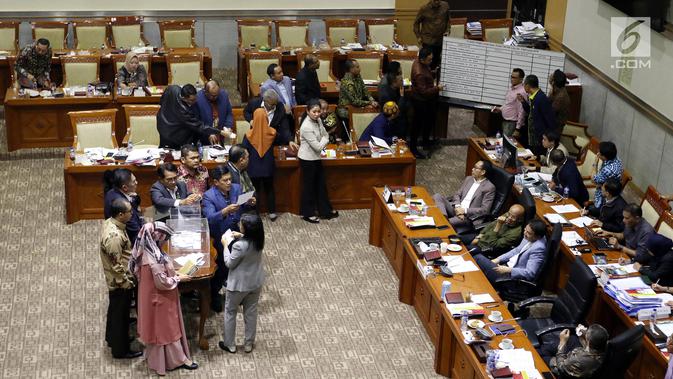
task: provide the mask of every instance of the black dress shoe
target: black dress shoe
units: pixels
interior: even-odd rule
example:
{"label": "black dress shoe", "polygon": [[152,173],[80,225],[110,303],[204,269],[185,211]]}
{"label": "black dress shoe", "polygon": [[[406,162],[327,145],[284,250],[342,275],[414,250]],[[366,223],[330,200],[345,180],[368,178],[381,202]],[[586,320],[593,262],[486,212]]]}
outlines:
{"label": "black dress shoe", "polygon": [[326,216],[325,216],[321,218],[326,219],[328,220],[333,219],[339,217],[339,215],[338,211],[335,210]]}
{"label": "black dress shoe", "polygon": [[307,222],[316,224],[319,223],[319,219],[318,219],[314,217],[307,217],[305,215],[302,219]]}
{"label": "black dress shoe", "polygon": [[223,341],[219,341],[218,344],[219,348],[230,353],[234,354],[236,353],[236,349],[234,348],[233,350],[229,348],[229,347],[225,345]]}
{"label": "black dress shoe", "polygon": [[412,153],[414,155],[416,159],[427,159],[427,156],[423,153],[419,151],[416,151]]}
{"label": "black dress shoe", "polygon": [[218,294],[214,294],[216,295],[212,296],[211,303],[211,309],[215,312],[220,314],[223,310],[222,297]]}
{"label": "black dress shoe", "polygon": [[139,357],[143,355],[143,352],[141,351],[130,351],[123,356],[119,357],[115,357],[115,358],[122,359],[133,359]]}
{"label": "black dress shoe", "polygon": [[190,365],[184,364],[178,367],[178,368],[182,369],[191,370],[195,370],[199,367],[197,363],[193,361]]}

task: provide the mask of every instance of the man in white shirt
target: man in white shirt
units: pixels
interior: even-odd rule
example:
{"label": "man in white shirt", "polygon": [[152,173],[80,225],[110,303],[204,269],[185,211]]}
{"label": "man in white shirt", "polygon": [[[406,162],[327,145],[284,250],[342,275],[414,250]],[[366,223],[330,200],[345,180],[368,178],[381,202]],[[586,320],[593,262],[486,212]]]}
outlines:
{"label": "man in white shirt", "polygon": [[506,278],[521,279],[529,281],[535,281],[542,270],[545,261],[546,239],[546,227],[543,221],[535,219],[529,222],[524,231],[524,237],[518,246],[506,253],[492,260],[480,254],[475,256],[474,259],[491,283],[495,283],[499,278]]}
{"label": "man in white shirt", "polygon": [[490,213],[495,196],[496,188],[486,177],[487,169],[485,161],[478,161],[472,169],[472,175],[465,178],[459,190],[455,193],[451,199],[446,198],[439,194],[434,194],[433,198],[438,207],[444,215],[448,217],[451,224],[454,228],[475,226],[483,223],[483,218]]}
{"label": "man in white shirt", "polygon": [[170,215],[170,209],[179,206],[194,204],[198,204],[201,198],[200,194],[189,194],[185,183],[181,181],[177,181],[177,167],[169,161],[159,166],[157,172],[160,179],[153,184],[150,191],[152,203],[155,208],[155,220],[160,221],[167,219]]}

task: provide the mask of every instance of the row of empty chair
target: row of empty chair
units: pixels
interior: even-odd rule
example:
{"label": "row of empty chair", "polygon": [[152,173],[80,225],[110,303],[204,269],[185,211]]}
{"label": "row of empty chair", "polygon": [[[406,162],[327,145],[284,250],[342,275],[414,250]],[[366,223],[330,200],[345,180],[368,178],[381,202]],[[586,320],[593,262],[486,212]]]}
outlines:
{"label": "row of empty chair", "polygon": [[[73,42],[72,49],[127,48],[139,46],[146,46],[148,43],[144,36],[143,29],[143,17],[118,17],[69,21],[39,21],[31,22],[32,36],[33,41],[42,38],[49,39],[52,48],[57,50],[69,48],[68,44],[69,28],[72,24]],[[162,47],[167,48],[187,48],[196,47],[194,36],[194,20],[159,21],[159,25]],[[0,50],[15,52],[19,50],[19,30],[20,22],[14,21],[0,21]]]}

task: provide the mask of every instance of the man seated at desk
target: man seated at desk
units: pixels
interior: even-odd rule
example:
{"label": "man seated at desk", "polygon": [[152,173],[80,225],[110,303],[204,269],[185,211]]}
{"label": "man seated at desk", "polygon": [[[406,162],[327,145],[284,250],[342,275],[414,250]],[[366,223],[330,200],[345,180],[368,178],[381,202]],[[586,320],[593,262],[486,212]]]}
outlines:
{"label": "man seated at desk", "polygon": [[178,181],[178,168],[170,162],[166,162],[159,166],[157,173],[160,179],[152,185],[150,191],[152,203],[155,209],[155,220],[164,222],[170,215],[170,210],[179,206],[198,204],[201,198],[200,194],[192,194],[188,192],[187,187],[184,181]]}
{"label": "man seated at desk", "polygon": [[399,107],[395,102],[389,101],[383,105],[381,113],[375,117],[362,133],[359,139],[360,142],[369,142],[372,136],[379,138],[385,141],[388,145],[392,144],[397,130],[396,125],[396,121],[399,115]]}
{"label": "man seated at desk", "polygon": [[[196,103],[193,107],[198,118],[202,121],[205,126],[211,126],[219,130],[224,131],[230,135],[234,124],[233,112],[228,93],[220,87],[219,82],[214,79],[210,79],[205,85],[204,89],[198,92],[197,96]],[[202,138],[202,143],[206,144],[210,143],[208,138]]]}
{"label": "man seated at desk", "polygon": [[[563,378],[593,378],[595,373],[600,369],[604,361],[609,335],[606,329],[598,324],[594,324],[585,329],[577,338],[571,338],[571,333],[569,329],[565,329],[560,333],[558,345],[552,347],[555,351],[545,351],[550,349],[542,348],[541,355],[548,365],[554,375]],[[580,325],[577,330],[581,330],[582,325]]]}
{"label": "man seated at desk", "polygon": [[525,211],[524,207],[518,204],[515,204],[510,207],[509,211],[502,215],[492,222],[486,225],[478,235],[472,240],[468,249],[476,248],[471,254],[474,256],[480,254],[490,257],[496,257],[510,250],[518,244],[521,238],[523,217]]}
{"label": "man seated at desk", "polygon": [[600,235],[609,237],[609,242],[617,250],[619,250],[626,254],[637,262],[641,264],[647,263],[650,258],[647,247],[647,239],[654,233],[654,229],[646,220],[642,218],[642,210],[640,206],[634,203],[626,205],[623,211],[623,217],[624,229],[622,233],[616,232],[600,231]]}
{"label": "man seated at desk", "polygon": [[449,221],[454,228],[465,228],[469,229],[484,222],[481,220],[490,212],[495,196],[496,188],[486,177],[487,168],[485,161],[477,161],[472,169],[472,175],[465,178],[459,190],[455,193],[451,199],[446,198],[439,194],[434,194],[433,199],[442,213],[447,217],[449,217]]}
{"label": "man seated at desk", "polygon": [[22,88],[31,88],[35,89],[40,88],[51,89],[50,71],[51,67],[52,51],[50,47],[50,42],[44,38],[40,38],[35,42],[30,44],[23,48],[17,58],[15,66],[15,70],[17,74],[17,81]]}
{"label": "man seated at desk", "polygon": [[546,225],[540,220],[535,219],[529,222],[529,224],[524,228],[523,239],[517,247],[502,255],[491,260],[481,254],[474,256],[476,262],[491,283],[495,283],[500,278],[506,278],[521,279],[529,281],[535,280],[544,266],[546,245]]}
{"label": "man seated at desk", "polygon": [[203,195],[206,191],[208,186],[208,170],[202,165],[200,156],[197,147],[193,145],[184,145],[181,150],[181,164],[178,169],[178,181],[185,183],[185,184],[188,193]]}
{"label": "man seated at desk", "polygon": [[267,89],[261,97],[257,97],[249,100],[244,110],[244,117],[248,122],[252,123],[254,111],[259,108],[263,108],[267,115],[270,127],[276,130],[279,135],[278,143],[281,145],[287,145],[292,140],[292,134],[290,124],[290,120],[285,115],[282,104],[280,101],[278,93],[273,89]]}
{"label": "man seated at desk", "polygon": [[583,215],[589,215],[596,218],[589,226],[595,228],[597,227],[609,232],[621,232],[624,230],[623,217],[623,211],[627,204],[621,195],[622,189],[621,183],[615,179],[608,179],[602,186],[602,191],[604,200],[603,205],[599,208],[592,205],[587,210],[583,211]]}
{"label": "man seated at desk", "polygon": [[179,149],[183,145],[195,143],[202,140],[208,140],[211,144],[219,143],[220,136],[229,137],[231,131],[226,129],[220,130],[209,127],[205,127],[203,122],[198,118],[191,108],[197,101],[196,90],[194,86],[190,84],[186,84],[182,88],[177,85],[169,85],[165,90],[160,100],[161,107],[157,114],[157,127],[160,137],[160,147],[168,147],[172,149]]}
{"label": "man seated at desk", "polygon": [[566,191],[568,197],[576,201],[579,205],[583,206],[589,199],[589,195],[580,173],[574,159],[568,157],[559,149],[554,149],[550,155],[550,162],[557,167],[552,176],[552,180],[549,185],[549,188],[566,197]]}
{"label": "man seated at desk", "polygon": [[285,115],[291,118],[292,114],[292,109],[297,105],[295,97],[293,93],[291,79],[283,74],[282,67],[277,64],[273,63],[268,66],[267,71],[269,78],[261,84],[260,93],[262,97],[267,90],[272,89],[279,95],[279,102],[283,107]]}
{"label": "man seated at desk", "polygon": [[297,74],[295,82],[295,89],[296,103],[300,105],[305,105],[310,99],[319,98],[321,97],[320,84],[317,74],[317,70],[320,66],[320,61],[314,54],[309,54],[304,57],[304,66]]}
{"label": "man seated at desk", "polygon": [[[634,269],[638,270],[640,274],[647,277],[651,282],[661,286],[673,286],[673,241],[670,239],[658,233],[652,233],[646,243],[646,248],[648,249],[650,256],[648,263],[643,265],[637,262],[633,265]],[[652,288],[656,291],[657,289],[653,284]]]}

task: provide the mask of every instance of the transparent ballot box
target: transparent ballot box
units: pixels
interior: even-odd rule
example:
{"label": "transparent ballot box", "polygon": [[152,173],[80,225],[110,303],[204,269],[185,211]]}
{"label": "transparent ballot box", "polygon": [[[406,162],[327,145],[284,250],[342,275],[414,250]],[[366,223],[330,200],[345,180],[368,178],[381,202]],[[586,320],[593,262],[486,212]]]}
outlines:
{"label": "transparent ballot box", "polygon": [[201,219],[201,207],[200,203],[190,205],[182,205],[175,207],[170,207],[170,219]]}
{"label": "transparent ballot box", "polygon": [[176,264],[176,270],[180,270],[185,264],[189,267],[196,266],[196,268],[209,267],[210,263],[210,242],[209,227],[207,219],[203,218],[174,218],[167,220],[167,224],[176,232],[169,241],[168,248],[168,254]]}

